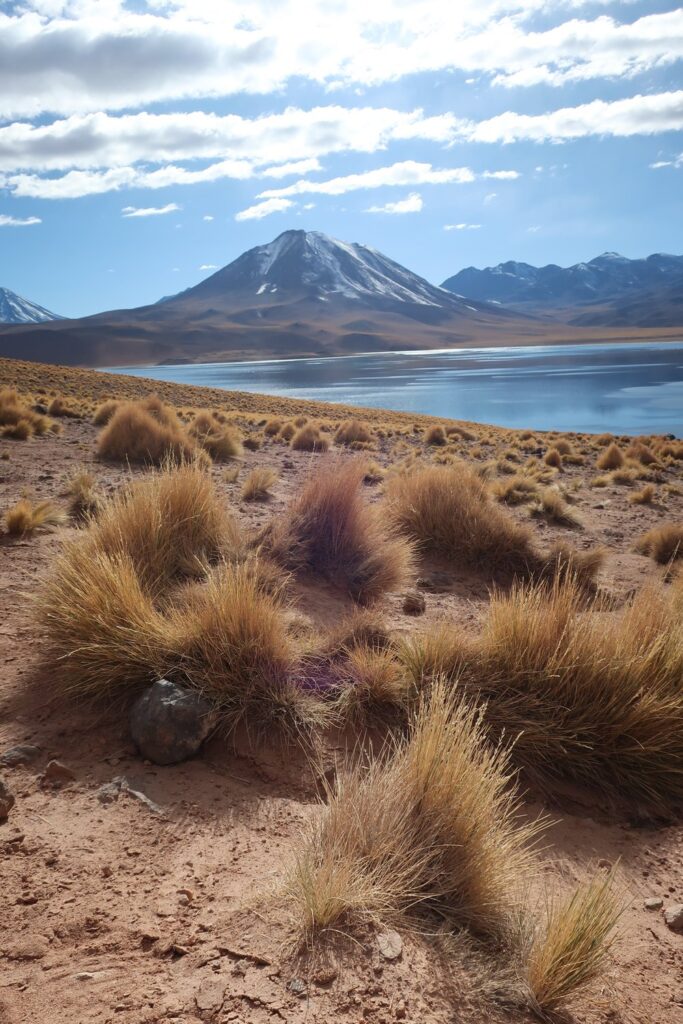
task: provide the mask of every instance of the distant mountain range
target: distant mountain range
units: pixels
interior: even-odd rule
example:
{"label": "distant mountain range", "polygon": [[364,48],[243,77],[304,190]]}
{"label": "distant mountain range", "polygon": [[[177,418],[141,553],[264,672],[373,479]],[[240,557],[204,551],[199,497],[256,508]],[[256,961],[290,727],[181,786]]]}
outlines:
{"label": "distant mountain range", "polygon": [[[568,269],[509,263],[484,270],[466,269],[437,287],[371,247],[335,240],[321,233],[289,229],[268,244],[255,247],[192,288],[144,307],[111,311],[76,320],[61,319],[13,295],[14,317],[22,301],[25,319],[0,325],[0,355],[72,365],[104,366],[350,354],[360,352],[591,340],[638,337],[629,327],[639,317],[653,317],[658,294],[670,289],[667,309],[677,306],[677,266],[683,278],[683,257],[658,256],[634,262],[611,253]],[[656,326],[683,324],[683,314],[671,320],[668,311]],[[35,319],[28,320],[29,306]],[[621,331],[609,330],[616,323]]]}
{"label": "distant mountain range", "polygon": [[683,322],[683,256],[655,254],[643,259],[629,259],[614,252],[607,252],[589,261],[564,268],[552,264],[542,267],[511,261],[482,269],[468,267],[443,282],[442,288],[478,301],[494,302],[531,315],[548,317],[581,326],[631,326],[638,327],[681,326]]}
{"label": "distant mountain range", "polygon": [[58,315],[26,299],[14,292],[6,288],[0,287],[0,323],[18,324],[39,323],[64,319]]}

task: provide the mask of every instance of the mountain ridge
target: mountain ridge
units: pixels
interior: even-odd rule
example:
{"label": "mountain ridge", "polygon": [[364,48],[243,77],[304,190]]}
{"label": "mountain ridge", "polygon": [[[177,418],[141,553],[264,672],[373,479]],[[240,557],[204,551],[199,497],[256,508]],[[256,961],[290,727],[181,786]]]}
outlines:
{"label": "mountain ridge", "polygon": [[61,320],[65,318],[29,300],[7,288],[0,286],[0,324],[32,324]]}

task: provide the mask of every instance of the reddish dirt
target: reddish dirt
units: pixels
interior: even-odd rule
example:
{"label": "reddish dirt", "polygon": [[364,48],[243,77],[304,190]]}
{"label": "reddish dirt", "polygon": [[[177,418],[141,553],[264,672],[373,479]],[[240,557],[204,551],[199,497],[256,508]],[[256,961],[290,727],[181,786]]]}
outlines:
{"label": "reddish dirt", "polygon": [[[62,542],[77,531],[70,526],[22,539],[0,537],[0,755],[16,743],[32,743],[41,749],[34,763],[0,770],[17,801],[0,830],[0,883],[5,900],[0,935],[0,1022],[55,1024],[197,1022],[387,1022],[404,1020],[419,1024],[483,1023],[527,1019],[511,1010],[497,1010],[483,998],[457,956],[440,952],[428,938],[406,934],[400,961],[382,961],[371,928],[345,945],[314,958],[293,959],[287,951],[293,935],[285,906],[257,898],[276,886],[303,822],[316,810],[314,778],[303,757],[239,741],[234,749],[214,738],[196,760],[164,769],[141,761],[131,746],[122,709],[84,709],[54,698],[37,628],[31,620],[30,600]],[[572,1005],[575,1021],[656,1024],[683,1021],[683,936],[668,931],[660,912],[642,908],[647,897],[683,903],[683,829],[680,818],[657,829],[627,822],[596,801],[568,792],[544,807],[530,802],[529,813],[548,809],[555,820],[541,862],[544,877],[564,885],[586,876],[595,864],[617,862],[625,908],[607,977]],[[569,537],[581,549],[604,543],[610,550],[602,584],[619,598],[661,570],[629,549],[634,536],[660,521],[681,518],[681,497],[668,497],[666,508],[628,505],[628,488],[581,489],[576,506],[586,524],[581,532],[539,525],[547,540]],[[106,493],[120,486],[128,471],[95,461],[94,428],[85,422],[67,421],[62,436],[2,443],[11,459],[0,462],[0,514],[23,493],[63,502],[64,482],[83,466],[92,470]],[[272,444],[244,458],[245,465],[270,464],[281,471],[272,502],[261,505],[239,502],[240,482],[226,485],[217,466],[212,473],[245,525],[262,523],[297,490],[303,475],[318,458]],[[448,593],[427,594],[427,616],[415,621],[402,614],[400,594],[387,597],[382,609],[390,626],[408,632],[442,616],[475,623],[487,603],[487,583],[474,577],[456,579]],[[332,625],[350,603],[328,587],[299,588],[297,603],[317,624]],[[159,814],[128,792],[107,805],[99,802],[98,789],[118,775],[160,807]],[[73,782],[53,790],[40,779],[49,759],[56,758],[74,772]],[[568,470],[566,480],[595,474],[592,466]],[[373,456],[386,463],[389,441]]]}

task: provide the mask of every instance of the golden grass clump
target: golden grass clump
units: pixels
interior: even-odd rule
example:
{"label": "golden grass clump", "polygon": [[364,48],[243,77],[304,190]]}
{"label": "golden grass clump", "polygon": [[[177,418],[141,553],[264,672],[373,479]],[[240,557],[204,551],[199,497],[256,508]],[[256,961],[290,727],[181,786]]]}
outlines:
{"label": "golden grass clump", "polygon": [[47,500],[33,504],[28,498],[22,498],[5,513],[5,525],[8,533],[15,536],[29,534],[41,529],[48,529],[62,524],[66,518],[63,511],[55,507],[51,501]]}
{"label": "golden grass clump", "polygon": [[233,427],[222,425],[213,415],[201,410],[196,416],[188,431],[189,436],[205,451],[214,459],[218,461],[223,461],[241,456],[243,452],[243,443],[239,434]]}
{"label": "golden grass clump", "polygon": [[263,429],[265,436],[273,437],[279,434],[283,426],[283,420],[276,418],[271,418],[265,424]]}
{"label": "golden grass clump", "polygon": [[109,421],[117,410],[121,403],[118,400],[110,399],[101,403],[97,408],[93,416],[93,424],[97,426],[105,426]]}
{"label": "golden grass clump", "polygon": [[562,900],[551,898],[548,903],[545,922],[534,930],[527,956],[526,977],[533,1008],[545,1015],[559,1010],[571,996],[583,989],[603,973],[620,911],[612,891],[614,872],[595,876],[590,882],[578,887],[569,897]]}
{"label": "golden grass clump", "polygon": [[43,435],[50,429],[50,421],[46,417],[27,406],[16,390],[11,388],[0,390],[0,436],[13,440],[26,440],[34,434]]}
{"label": "golden grass clump", "polygon": [[313,424],[304,423],[293,435],[291,439],[291,448],[296,451],[325,452],[329,449],[330,445],[329,439],[321,433],[319,428]]}
{"label": "golden grass clump", "polygon": [[581,519],[574,509],[569,506],[559,491],[553,488],[545,488],[540,493],[536,501],[529,510],[533,516],[541,516],[556,524],[571,527],[578,527],[582,525]]}
{"label": "golden grass clump", "polygon": [[555,468],[561,468],[562,464],[562,455],[556,447],[551,447],[546,453],[543,460],[546,465]]}
{"label": "golden grass clump", "polygon": [[362,486],[364,467],[360,460],[337,461],[331,460],[308,479],[298,497],[267,527],[262,541],[264,550],[287,569],[297,573],[310,572],[323,576],[346,591],[359,603],[369,603],[388,591],[397,590],[407,579],[412,567],[412,545],[386,523],[377,508],[369,505],[364,498]]}
{"label": "golden grass clump", "polygon": [[56,396],[51,401],[47,409],[48,415],[55,417],[76,418],[80,417],[79,411],[68,405],[64,398],[60,396]]}
{"label": "golden grass clump", "polygon": [[516,764],[544,783],[566,778],[601,790],[618,800],[662,808],[673,805],[683,797],[683,694],[679,685],[683,664],[683,586],[674,584],[670,593],[653,586],[640,591],[629,606],[614,614],[603,610],[598,598],[589,600],[573,578],[567,577],[549,584],[516,585],[508,592],[493,595],[481,635],[473,639],[454,628],[440,631],[433,638],[408,644],[401,654],[420,687],[435,669],[456,680],[462,690],[484,705],[484,715],[492,737],[515,737],[512,756]]}
{"label": "golden grass clump", "polygon": [[277,482],[278,474],[275,470],[269,467],[255,467],[249,474],[244,481],[241,493],[242,499],[246,501],[264,501],[271,497],[271,488]]}
{"label": "golden grass clump", "polygon": [[98,492],[95,478],[92,473],[84,470],[75,475],[68,483],[69,511],[72,516],[78,520],[85,520],[98,514],[102,504],[102,500]]}
{"label": "golden grass clump", "polygon": [[530,531],[516,523],[509,514],[491,501],[485,484],[469,466],[464,464],[453,467],[431,466],[391,477],[386,484],[387,515],[390,520],[423,550],[446,558],[455,564],[487,570],[494,575],[498,573],[525,573],[538,567],[538,556],[533,550]]}
{"label": "golden grass clump", "polygon": [[683,557],[683,523],[666,523],[652,529],[643,535],[636,541],[635,550],[651,557],[658,563],[664,565]]}
{"label": "golden grass clump", "polygon": [[623,466],[625,460],[622,451],[613,441],[599,456],[596,463],[598,469],[603,470],[616,470]]}
{"label": "golden grass clump", "polygon": [[0,436],[7,439],[21,441],[26,440],[33,435],[34,429],[31,421],[22,418],[15,423],[6,425],[0,429]]}
{"label": "golden grass clump", "polygon": [[538,483],[531,477],[519,474],[515,474],[507,479],[496,481],[491,488],[492,495],[500,502],[511,505],[523,504],[532,501],[538,493]]}
{"label": "golden grass clump", "polygon": [[393,741],[384,756],[354,766],[338,776],[327,803],[302,843],[289,877],[287,890],[306,936],[357,918],[389,918],[433,906],[454,925],[467,926],[480,935],[503,937],[519,906],[520,881],[531,867],[530,847],[539,825],[523,825],[518,818],[519,804],[506,751],[490,745],[480,714],[455,697],[446,685],[437,681],[428,699],[422,700],[412,718],[408,735]]}
{"label": "golden grass clump", "polygon": [[372,442],[373,436],[367,424],[355,419],[351,419],[340,424],[335,433],[334,438],[336,444],[348,446],[358,444],[368,444]]}
{"label": "golden grass clump", "polygon": [[182,426],[175,416],[160,414],[149,400],[145,403],[129,402],[121,403],[99,436],[98,453],[103,459],[136,463],[149,463],[160,465],[169,458],[177,462],[191,459],[195,453],[194,445],[184,434]]}
{"label": "golden grass clump", "polygon": [[640,505],[647,504],[652,504],[656,495],[656,488],[651,484],[646,484],[642,489],[631,494],[628,499],[631,504],[636,504]]}
{"label": "golden grass clump", "polygon": [[402,664],[387,647],[378,647],[372,644],[356,644],[348,649],[347,655],[337,670],[340,682],[340,689],[337,704],[344,718],[375,721],[383,716],[406,711],[416,692],[414,685]]}
{"label": "golden grass clump", "polygon": [[423,439],[425,444],[435,446],[444,446],[449,442],[444,427],[440,425],[432,425],[425,431]]}

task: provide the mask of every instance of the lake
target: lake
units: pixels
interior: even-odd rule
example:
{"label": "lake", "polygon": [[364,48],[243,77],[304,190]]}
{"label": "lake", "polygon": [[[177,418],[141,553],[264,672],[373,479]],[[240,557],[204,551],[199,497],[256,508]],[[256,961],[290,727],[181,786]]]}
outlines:
{"label": "lake", "polygon": [[404,411],[490,423],[510,427],[628,434],[669,433],[683,436],[683,341],[667,343],[649,343],[508,347],[371,354],[343,357],[117,368],[110,372],[144,376],[157,380]]}

